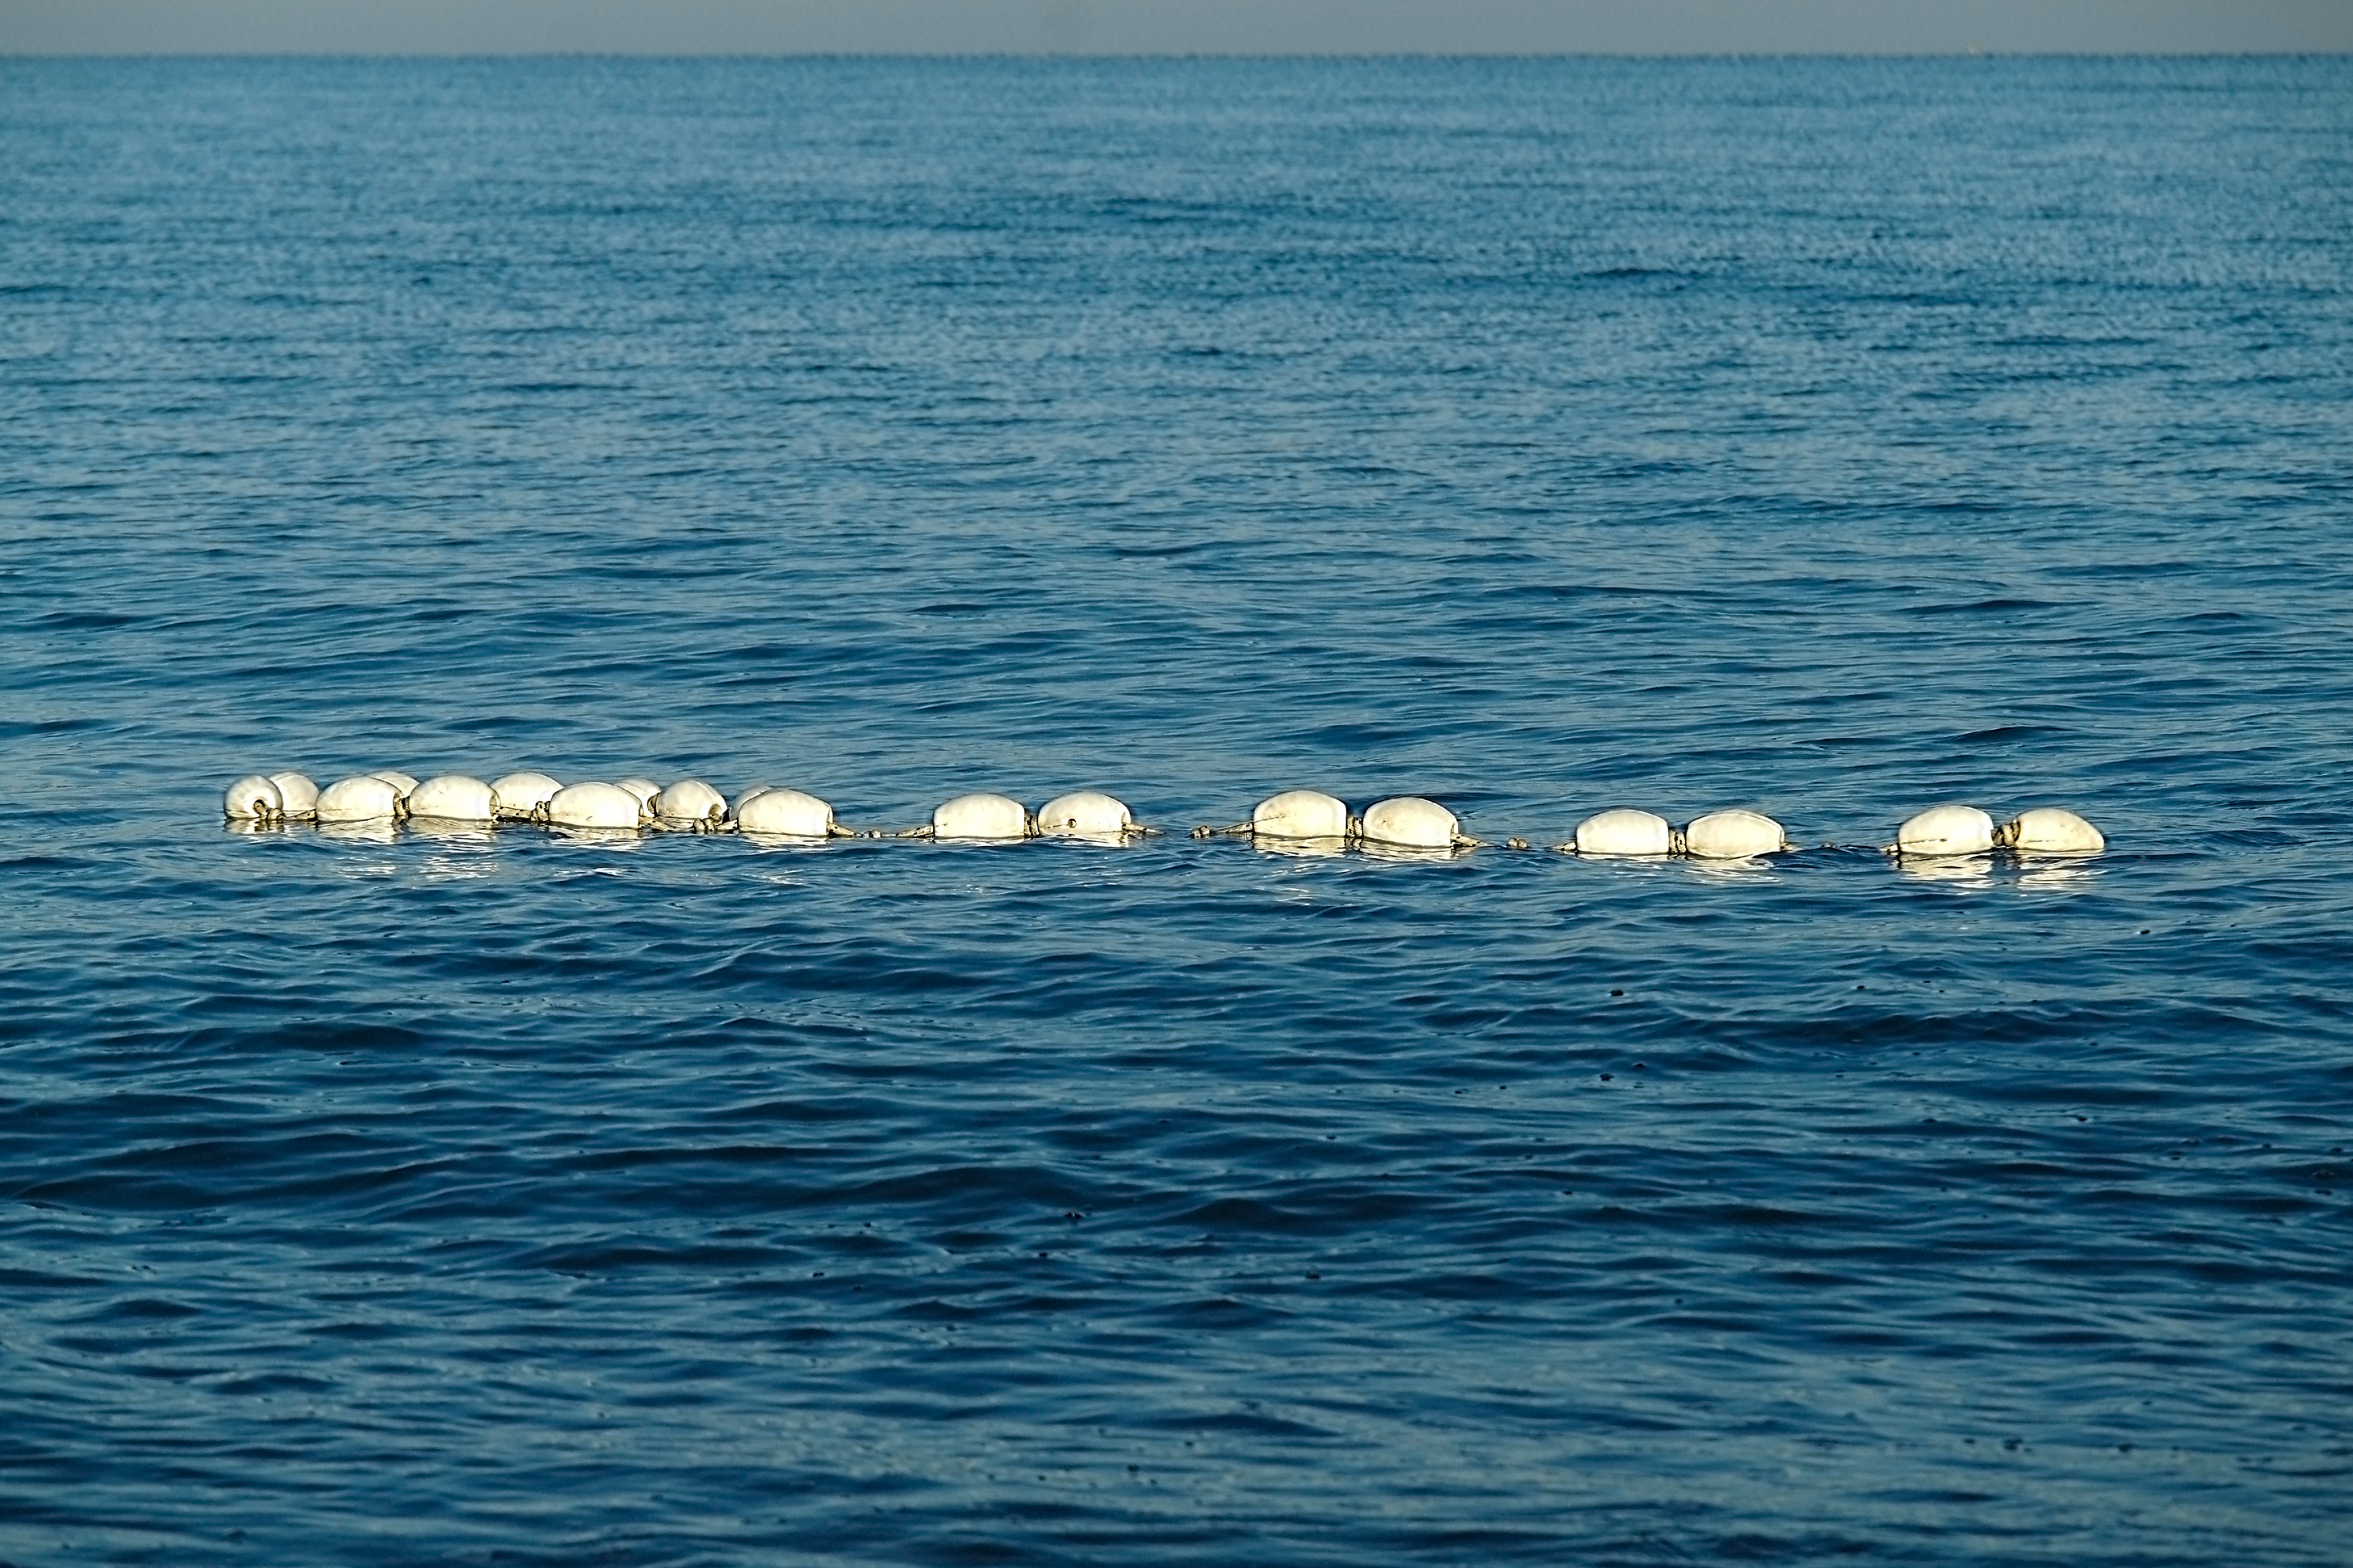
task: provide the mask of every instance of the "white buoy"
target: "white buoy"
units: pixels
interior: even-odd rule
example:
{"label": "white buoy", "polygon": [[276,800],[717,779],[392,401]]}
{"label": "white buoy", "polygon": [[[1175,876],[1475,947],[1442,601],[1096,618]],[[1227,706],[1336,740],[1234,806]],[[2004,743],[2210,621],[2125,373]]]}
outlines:
{"label": "white buoy", "polygon": [[2030,853],[2093,853],[2105,848],[2105,839],[2098,828],[2078,815],[2061,808],[2042,807],[2028,810],[1996,830],[1994,837],[1996,844]]}
{"label": "white buoy", "polygon": [[1665,818],[1655,814],[1633,808],[1616,808],[1595,814],[1578,824],[1573,836],[1575,851],[1581,855],[1611,856],[1665,856],[1672,850],[1672,830]]}
{"label": "white buoy", "polygon": [[747,788],[736,796],[730,815],[739,815],[744,805],[755,797],[775,788],[771,784],[763,783]]}
{"label": "white buoy", "polygon": [[653,781],[634,775],[618,781],[615,786],[629,793],[638,797],[641,805],[650,807],[650,804],[660,792],[661,785]]}
{"label": "white buoy", "polygon": [[831,837],[837,828],[831,806],[823,800],[800,791],[763,785],[740,799],[733,816],[738,829],[748,834],[818,838]]}
{"label": "white buoy", "polygon": [[375,770],[366,776],[379,779],[392,785],[404,800],[417,786],[418,781],[413,776],[396,769]]}
{"label": "white buoy", "polygon": [[599,783],[578,783],[557,791],[548,802],[547,816],[551,823],[565,826],[596,828],[637,828],[643,826],[647,816],[640,797],[631,790],[614,784]]}
{"label": "white buoy", "polygon": [[1015,839],[1029,836],[1030,816],[1022,804],[1001,795],[976,793],[955,797],[936,808],[931,820],[934,837],[944,839]]}
{"label": "white buoy", "polygon": [[1290,790],[1268,797],[1253,808],[1249,827],[1253,834],[1282,838],[1342,837],[1349,832],[1349,815],[1346,805],[1335,796],[1310,790]]}
{"label": "white buoy", "polygon": [[284,772],[269,775],[271,782],[278,785],[281,795],[284,815],[289,818],[309,818],[314,816],[319,790],[314,782],[301,773]]}
{"label": "white buoy", "polygon": [[650,807],[653,815],[666,824],[691,825],[702,830],[715,830],[724,825],[728,816],[727,802],[718,790],[702,781],[690,779],[673,783],[655,796]]}
{"label": "white buoy", "polygon": [[526,771],[503,775],[491,784],[496,814],[502,818],[531,819],[541,814],[549,801],[563,786],[559,781],[543,773]]}
{"label": "white buoy", "polygon": [[438,775],[414,787],[406,799],[408,816],[470,822],[493,821],[498,814],[492,785],[467,775]]}
{"label": "white buoy", "polygon": [[1782,825],[1768,816],[1741,808],[1711,812],[1691,821],[1683,831],[1684,852],[1702,858],[1743,858],[1778,853],[1789,847]]}
{"label": "white buoy", "polygon": [[317,820],[322,823],[358,823],[394,818],[404,815],[404,793],[395,784],[374,774],[342,779],[322,790],[315,807]]}
{"label": "white buoy", "polygon": [[1942,856],[1982,853],[1993,848],[1993,821],[1986,812],[1968,805],[1947,805],[1933,807],[1914,816],[1899,826],[1894,850],[1902,855]]}
{"label": "white buoy", "polygon": [[225,816],[231,820],[267,822],[278,821],[286,815],[282,791],[269,775],[248,774],[237,779],[224,793],[223,802]]}
{"label": "white buoy", "polygon": [[1455,815],[1440,805],[1422,797],[1395,797],[1379,801],[1366,808],[1361,820],[1360,837],[1372,843],[1414,848],[1449,849],[1464,841]]}
{"label": "white buoy", "polygon": [[1134,826],[1133,815],[1124,802],[1100,791],[1083,790],[1060,795],[1039,808],[1036,818],[1038,831],[1043,835],[1092,837],[1122,834]]}

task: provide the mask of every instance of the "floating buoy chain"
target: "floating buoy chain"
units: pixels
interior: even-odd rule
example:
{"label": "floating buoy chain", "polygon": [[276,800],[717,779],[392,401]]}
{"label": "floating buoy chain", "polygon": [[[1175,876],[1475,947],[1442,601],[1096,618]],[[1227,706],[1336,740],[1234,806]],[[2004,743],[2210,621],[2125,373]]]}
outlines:
{"label": "floating buoy chain", "polygon": [[[242,774],[223,792],[224,813],[231,821],[259,824],[301,820],[336,823],[425,819],[479,824],[505,820],[577,829],[734,832],[781,837],[989,841],[1048,837],[1124,840],[1161,832],[1137,822],[1124,802],[1094,789],[1068,793],[1032,811],[1009,796],[985,792],[958,795],[934,809],[930,822],[893,832],[840,825],[828,802],[802,791],[756,784],[730,802],[710,784],[690,778],[664,786],[644,778],[564,784],[544,773],[512,773],[489,784],[462,774],[423,780],[388,769],[338,780],[322,790],[300,773]],[[1445,806],[1421,796],[1389,797],[1354,815],[1341,799],[1315,790],[1288,790],[1263,799],[1242,823],[1192,827],[1192,839],[1242,837],[1282,842],[1354,844],[1391,849],[1451,851],[1483,847]],[[1677,828],[1654,813],[1620,806],[1588,816],[1555,851],[1588,857],[1752,859],[1794,848],[1780,822],[1739,807],[1708,812]],[[1900,858],[1974,855],[2000,850],[2048,854],[2094,853],[2106,847],[2101,831],[2072,810],[2036,806],[1999,826],[1979,807],[1946,804],[1906,818],[1883,853]],[[1504,846],[1527,851],[1530,840],[1514,836]]]}

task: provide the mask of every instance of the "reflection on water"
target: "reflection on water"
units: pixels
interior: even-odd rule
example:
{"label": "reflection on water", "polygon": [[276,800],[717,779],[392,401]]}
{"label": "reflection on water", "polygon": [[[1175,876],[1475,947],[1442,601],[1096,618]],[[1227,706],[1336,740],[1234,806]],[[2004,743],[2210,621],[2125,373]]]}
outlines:
{"label": "reflection on water", "polygon": [[1253,835],[1250,841],[1254,848],[1271,855],[1300,858],[1321,858],[1345,855],[1350,842],[1344,837],[1324,837],[1303,838],[1284,838],[1263,835]]}
{"label": "reflection on water", "polygon": [[2092,863],[2092,851],[2062,855],[2021,854],[2017,858],[2020,869],[2018,884],[2021,889],[2064,892],[2084,891],[2097,883],[2105,874],[2102,868]]}
{"label": "reflection on water", "polygon": [[648,837],[642,829],[624,827],[557,826],[550,829],[550,837],[556,842],[587,847],[599,847],[616,850],[636,850],[643,847]]}
{"label": "reflection on water", "polygon": [[744,842],[765,850],[820,848],[831,843],[833,839],[825,836],[805,836],[744,831],[739,835]]}
{"label": "reflection on water", "polygon": [[1760,873],[1769,873],[1777,868],[1771,857],[1759,856],[1736,858],[1686,858],[1684,864],[1693,874],[1701,878],[1724,880],[1753,879]]}
{"label": "reflection on water", "polygon": [[487,846],[494,842],[494,827],[490,822],[463,819],[411,817],[406,824],[410,836],[436,843]]}
{"label": "reflection on water", "polygon": [[1390,861],[1444,862],[1470,854],[1471,847],[1423,847],[1398,845],[1359,840],[1358,847],[1365,858]]}
{"label": "reflection on water", "polygon": [[431,848],[419,869],[428,879],[444,880],[479,879],[491,877],[497,871],[496,836],[488,824],[474,825],[449,819],[409,819],[410,837],[422,841]]}
{"label": "reflection on water", "polygon": [[322,823],[317,825],[317,833],[321,838],[332,841],[360,844],[388,845],[398,840],[398,826],[392,818],[385,817],[357,822]]}
{"label": "reflection on water", "polygon": [[1909,855],[1892,858],[1892,863],[1901,875],[1918,879],[1968,887],[1991,887],[1993,863],[1991,855],[1946,856],[1926,856]]}

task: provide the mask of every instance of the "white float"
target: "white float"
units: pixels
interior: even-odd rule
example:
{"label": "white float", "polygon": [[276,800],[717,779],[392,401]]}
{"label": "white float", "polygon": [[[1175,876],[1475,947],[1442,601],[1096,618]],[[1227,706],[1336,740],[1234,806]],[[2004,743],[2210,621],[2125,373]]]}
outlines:
{"label": "white float", "polygon": [[750,787],[737,795],[730,815],[739,815],[744,805],[760,795],[776,787],[769,784],[764,783]]}
{"label": "white float", "polygon": [[315,808],[317,821],[325,824],[361,823],[394,818],[403,815],[404,793],[392,783],[372,773],[335,781],[320,793]]}
{"label": "white float", "polygon": [[557,791],[548,802],[547,819],[557,826],[590,828],[637,828],[642,826],[647,817],[641,798],[634,791],[616,784],[591,782],[575,784]]}
{"label": "white float", "polygon": [[1672,830],[1666,819],[1653,813],[1631,808],[1614,808],[1593,815],[1578,824],[1573,835],[1573,848],[1580,855],[1609,856],[1665,856],[1672,851]]}
{"label": "white float", "polygon": [[617,781],[615,786],[631,794],[638,798],[641,805],[650,808],[650,804],[660,792],[661,787],[657,782],[633,775]]}
{"label": "white float", "polygon": [[396,769],[385,769],[372,772],[368,776],[381,780],[392,785],[404,800],[416,788],[418,782],[415,777]]}
{"label": "white float", "polygon": [[531,819],[540,816],[552,797],[564,787],[558,780],[543,773],[526,771],[503,775],[491,784],[496,814],[502,818]]}
{"label": "white float", "polygon": [[494,821],[498,814],[492,785],[467,775],[438,775],[419,784],[410,791],[405,802],[408,816],[467,822]]}
{"label": "white float", "polygon": [[1437,803],[1422,797],[1394,797],[1377,802],[1366,810],[1360,823],[1360,837],[1371,843],[1413,848],[1449,849],[1467,842],[1459,830],[1459,822],[1451,812]]}
{"label": "white float", "polygon": [[667,824],[691,825],[702,830],[716,830],[723,826],[728,816],[727,802],[718,790],[701,781],[690,779],[672,783],[653,798],[650,807],[653,815]]}
{"label": "white float", "polygon": [[1996,844],[2023,852],[2074,854],[2092,853],[2105,849],[2106,840],[2098,828],[2078,815],[2061,808],[2044,807],[2030,809],[1997,829],[1994,835]]}
{"label": "white float", "polygon": [[1683,848],[1686,854],[1702,858],[1745,858],[1778,853],[1789,847],[1786,833],[1778,821],[1758,813],[1743,809],[1728,809],[1705,814],[1688,824],[1683,831]]}
{"label": "white float", "polygon": [[278,821],[286,815],[282,791],[271,777],[259,774],[248,774],[237,779],[224,791],[223,804],[225,815],[230,820],[267,822]]}
{"label": "white float", "polygon": [[1899,826],[1894,850],[1900,855],[1940,856],[1984,853],[1994,847],[1994,825],[1989,814],[1978,808],[1958,805],[1947,805],[1929,808],[1907,819]]}
{"label": "white float", "polygon": [[936,807],[931,824],[932,837],[944,839],[1012,839],[1029,837],[1031,818],[1023,804],[1000,795],[976,792],[956,797]]}
{"label": "white float", "polygon": [[1134,826],[1133,816],[1126,804],[1101,791],[1083,790],[1059,795],[1040,807],[1035,816],[1038,832],[1052,836],[1098,837],[1124,834]]}
{"label": "white float", "polygon": [[738,829],[747,834],[819,838],[833,836],[837,827],[831,806],[822,799],[797,790],[762,786],[740,799],[733,816]]}
{"label": "white float", "polygon": [[290,818],[309,818],[314,816],[319,793],[318,785],[307,776],[299,773],[284,772],[269,775],[271,782],[278,785],[281,795],[284,815]]}
{"label": "white float", "polygon": [[1254,806],[1248,827],[1252,834],[1279,838],[1316,838],[1346,837],[1350,828],[1347,806],[1335,796],[1311,790],[1290,790],[1270,796]]}

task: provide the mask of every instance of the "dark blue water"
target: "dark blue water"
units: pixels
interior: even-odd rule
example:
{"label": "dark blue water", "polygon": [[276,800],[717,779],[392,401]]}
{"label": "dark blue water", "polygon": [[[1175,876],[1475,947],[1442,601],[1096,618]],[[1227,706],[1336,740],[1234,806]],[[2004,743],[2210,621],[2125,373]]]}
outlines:
{"label": "dark blue water", "polygon": [[[2346,874],[2353,723],[2353,63],[2329,58],[2180,61],[0,63],[0,1559],[11,1563],[2342,1563],[2353,1559],[2353,887]],[[542,833],[224,833],[217,792],[248,769],[382,767],[797,784],[861,826],[906,826],[951,793],[1110,787],[1173,834],[1130,847],[566,843]],[[1288,785],[1443,798],[1478,836],[1555,841],[1599,806],[1772,811],[1806,847],[1765,868],[1624,865],[1488,848],[1440,863],[1280,856],[1182,834]],[[1943,800],[2073,806],[2110,834],[2098,859],[1897,868],[1873,849],[1910,811]]]}

